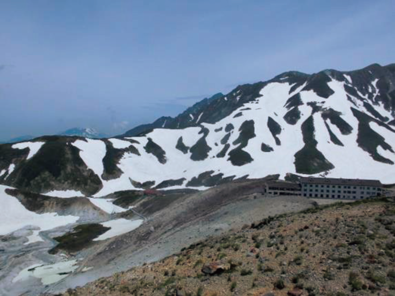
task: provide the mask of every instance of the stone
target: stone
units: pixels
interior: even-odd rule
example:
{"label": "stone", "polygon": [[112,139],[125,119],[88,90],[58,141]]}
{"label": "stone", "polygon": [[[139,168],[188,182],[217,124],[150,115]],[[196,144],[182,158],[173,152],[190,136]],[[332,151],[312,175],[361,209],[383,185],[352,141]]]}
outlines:
{"label": "stone", "polygon": [[216,275],[220,274],[225,271],[225,270],[224,266],[221,265],[217,262],[213,262],[207,265],[203,266],[201,271],[205,274],[208,275]]}
{"label": "stone", "polygon": [[302,290],[295,288],[292,290],[288,291],[287,295],[292,296],[301,296],[302,294]]}

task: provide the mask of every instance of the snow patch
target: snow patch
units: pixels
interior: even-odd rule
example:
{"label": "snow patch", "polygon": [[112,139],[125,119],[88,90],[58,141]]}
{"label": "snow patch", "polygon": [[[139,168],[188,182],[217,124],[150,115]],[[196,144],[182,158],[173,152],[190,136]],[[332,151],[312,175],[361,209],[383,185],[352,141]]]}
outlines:
{"label": "snow patch", "polygon": [[87,141],[78,140],[71,144],[80,149],[80,156],[88,168],[92,169],[95,174],[101,179],[101,175],[103,174],[104,168],[103,163],[103,159],[106,154],[106,147],[104,142],[100,140],[85,139]]}
{"label": "snow patch", "polygon": [[129,220],[125,219],[121,218],[123,219],[118,219],[105,222],[100,224],[104,226],[105,227],[111,227],[111,229],[106,232],[98,237],[93,240],[95,241],[100,241],[104,240],[123,234],[127,233],[139,227],[143,222],[143,220]]}
{"label": "snow patch", "polygon": [[4,179],[6,179],[11,175],[15,168],[15,165],[14,164],[10,164],[10,165],[7,171],[8,171],[8,174],[6,178]]}
{"label": "snow patch", "polygon": [[129,148],[131,145],[132,144],[128,141],[126,141],[118,139],[112,138],[113,139],[108,139],[112,144],[115,149],[122,149]]}
{"label": "snow patch", "polygon": [[63,198],[80,197],[84,197],[84,196],[80,191],[68,190],[62,191],[58,191],[54,190],[56,191],[51,191],[47,193],[43,194],[44,195],[54,197]]}
{"label": "snow patch", "polygon": [[[59,216],[55,213],[46,213],[40,214],[27,210],[15,197],[8,195],[4,190],[13,188],[1,185],[0,186],[0,235],[5,235],[28,226],[35,226],[41,229],[39,231],[45,231],[76,222],[80,218],[75,216]],[[29,241],[39,241],[38,232],[33,232],[33,234],[29,236]]]}
{"label": "snow patch", "polygon": [[40,279],[43,285],[48,285],[53,284],[59,281],[68,276],[68,274],[74,272],[78,267],[77,260],[72,260],[68,261],[59,262],[54,264],[46,265],[35,264],[21,271],[12,281],[14,283],[27,280],[30,277],[34,277]]}
{"label": "snow patch", "polygon": [[200,123],[199,122],[204,112],[202,112],[199,116],[196,122],[196,123]]}
{"label": "snow patch", "polygon": [[20,143],[12,145],[12,148],[22,150],[26,148],[29,148],[29,153],[26,160],[28,160],[34,156],[40,149],[45,143],[43,142],[22,142],[24,143]]}
{"label": "snow patch", "polygon": [[345,74],[342,75],[347,79],[347,80],[351,85],[352,83],[352,79],[349,75]]}

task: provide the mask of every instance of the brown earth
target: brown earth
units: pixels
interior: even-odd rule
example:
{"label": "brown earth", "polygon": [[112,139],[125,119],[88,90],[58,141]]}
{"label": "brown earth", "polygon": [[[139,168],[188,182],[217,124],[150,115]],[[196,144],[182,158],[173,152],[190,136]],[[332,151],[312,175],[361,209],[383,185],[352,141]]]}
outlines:
{"label": "brown earth", "polygon": [[377,200],[340,204],[335,204],[311,208],[295,214],[285,214],[265,219],[260,222],[196,243],[176,254],[154,263],[148,264],[95,281],[81,288],[68,290],[64,295],[210,295],[352,295],[395,295],[395,204],[384,200]]}

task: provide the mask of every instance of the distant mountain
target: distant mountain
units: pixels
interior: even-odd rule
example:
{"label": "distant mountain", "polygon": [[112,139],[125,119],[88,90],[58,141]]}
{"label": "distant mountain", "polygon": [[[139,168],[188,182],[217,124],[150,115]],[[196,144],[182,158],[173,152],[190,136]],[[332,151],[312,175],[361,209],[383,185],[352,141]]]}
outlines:
{"label": "distant mountain", "polygon": [[106,137],[106,135],[101,133],[96,130],[92,128],[72,128],[58,134],[58,135],[65,136],[77,136],[82,137],[95,139],[104,138]]}
{"label": "distant mountain", "polygon": [[34,138],[33,136],[29,135],[25,135],[23,136],[12,138],[8,140],[3,142],[4,143],[15,143],[24,141],[28,141]]}
{"label": "distant mountain", "polygon": [[[313,74],[308,74],[292,71],[281,74],[268,81],[241,85],[225,95],[219,94],[201,101],[174,118],[163,117],[150,124],[138,127],[124,134],[123,138],[97,140],[55,136],[36,138],[34,142],[0,146],[0,183],[20,189],[43,193],[54,190],[69,190],[80,191],[84,194],[100,196],[123,190],[147,188],[205,188],[242,178],[259,178],[278,173],[282,179],[289,174],[351,178],[378,179],[385,183],[395,183],[395,64],[384,66],[374,64],[362,69],[345,72],[334,70],[326,70]],[[66,134],[97,138],[98,134],[90,131],[72,132]]]}

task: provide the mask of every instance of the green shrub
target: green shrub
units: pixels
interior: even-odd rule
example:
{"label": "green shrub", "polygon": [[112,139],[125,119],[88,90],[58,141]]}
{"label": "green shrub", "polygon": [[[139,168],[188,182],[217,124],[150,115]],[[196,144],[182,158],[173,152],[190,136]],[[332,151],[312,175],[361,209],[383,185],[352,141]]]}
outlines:
{"label": "green shrub", "polygon": [[277,289],[281,290],[285,288],[285,285],[283,280],[282,279],[278,279],[274,284],[274,287]]}
{"label": "green shrub", "polygon": [[240,275],[242,276],[246,276],[252,274],[252,271],[250,270],[243,269],[240,271]]}
{"label": "green shrub", "polygon": [[233,281],[235,282],[232,282],[230,289],[231,293],[232,292],[236,289],[237,285],[237,282]]}
{"label": "green shrub", "polygon": [[358,273],[354,272],[350,272],[349,275],[349,283],[351,287],[352,291],[358,291],[362,289],[363,284],[359,277]]}

